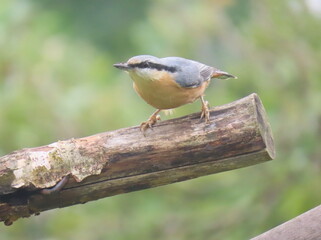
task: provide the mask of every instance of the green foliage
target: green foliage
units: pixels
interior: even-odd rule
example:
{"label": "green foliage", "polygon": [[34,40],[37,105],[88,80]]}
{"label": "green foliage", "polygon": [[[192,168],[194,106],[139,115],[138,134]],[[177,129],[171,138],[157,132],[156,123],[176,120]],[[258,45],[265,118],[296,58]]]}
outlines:
{"label": "green foliage", "polygon": [[[122,195],[83,205],[43,213],[39,216],[17,221],[11,228],[1,226],[0,239],[199,239],[248,239],[301,213],[320,203],[319,183],[321,179],[320,169],[321,115],[321,67],[321,18],[317,8],[312,8],[303,0],[272,0],[256,1],[252,0],[198,1],[142,1],[100,1],[72,0],[56,1],[1,0],[0,16],[0,154],[4,155],[16,149],[39,146],[71,137],[79,137],[138,124],[149,116],[153,110],[134,93],[129,77],[112,67],[113,63],[123,61],[134,55],[147,54],[158,56],[180,56],[194,59],[220,68],[238,76],[238,80],[214,81],[207,91],[206,99],[213,105],[224,104],[254,92],[259,94],[268,113],[277,147],[277,159],[268,163],[149,190]],[[176,117],[200,110],[200,102],[177,109],[173,115],[162,119]]]}

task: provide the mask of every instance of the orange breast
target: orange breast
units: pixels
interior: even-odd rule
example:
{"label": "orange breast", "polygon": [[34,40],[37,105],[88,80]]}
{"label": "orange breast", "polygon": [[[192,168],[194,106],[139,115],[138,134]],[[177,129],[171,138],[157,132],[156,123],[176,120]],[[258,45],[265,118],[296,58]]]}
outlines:
{"label": "orange breast", "polygon": [[184,88],[180,86],[174,81],[170,80],[170,78],[166,72],[162,72],[158,77],[152,80],[139,77],[136,75],[130,74],[134,81],[133,85],[136,92],[149,104],[154,107],[158,109],[170,109],[178,107],[188,103],[192,103],[203,94],[205,90],[208,85],[209,81],[205,82],[200,86],[196,88]]}

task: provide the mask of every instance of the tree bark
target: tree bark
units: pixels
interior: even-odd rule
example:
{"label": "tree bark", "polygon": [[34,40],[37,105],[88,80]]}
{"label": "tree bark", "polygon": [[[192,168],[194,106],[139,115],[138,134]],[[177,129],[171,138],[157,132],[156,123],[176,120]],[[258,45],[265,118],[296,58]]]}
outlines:
{"label": "tree bark", "polygon": [[[257,94],[252,94],[244,98],[228,104],[212,108],[210,112],[210,125],[199,120],[199,113],[157,123],[153,129],[147,130],[145,137],[137,126],[103,133],[83,138],[60,141],[44,146],[19,150],[0,158],[0,221],[4,221],[7,226],[20,217],[28,217],[39,212],[55,208],[68,206],[119,194],[163,185],[186,180],[209,174],[230,170],[248,166],[273,159],[275,155],[274,145],[270,127],[262,104]],[[65,176],[71,176],[66,186],[57,194],[45,195],[40,193],[41,189],[53,187]]]}
{"label": "tree bark", "polygon": [[252,238],[252,240],[281,240],[279,239],[286,240],[316,240],[321,239],[321,205],[314,208],[276,227],[256,237]]}

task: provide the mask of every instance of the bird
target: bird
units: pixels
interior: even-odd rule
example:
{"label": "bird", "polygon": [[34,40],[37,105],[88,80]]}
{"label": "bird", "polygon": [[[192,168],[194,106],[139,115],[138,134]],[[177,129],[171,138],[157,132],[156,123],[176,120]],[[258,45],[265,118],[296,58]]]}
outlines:
{"label": "bird", "polygon": [[140,130],[144,133],[148,128],[152,128],[160,119],[159,113],[163,110],[173,109],[200,99],[202,106],[200,119],[205,119],[205,124],[210,122],[209,106],[208,102],[204,98],[204,93],[212,78],[224,79],[237,78],[233,75],[202,63],[192,60],[179,57],[168,57],[160,58],[149,55],[139,55],[130,58],[127,62],[113,64],[113,66],[128,73],[133,81],[133,87],[137,94],[150,105],[157,109],[148,119],[140,125]]}

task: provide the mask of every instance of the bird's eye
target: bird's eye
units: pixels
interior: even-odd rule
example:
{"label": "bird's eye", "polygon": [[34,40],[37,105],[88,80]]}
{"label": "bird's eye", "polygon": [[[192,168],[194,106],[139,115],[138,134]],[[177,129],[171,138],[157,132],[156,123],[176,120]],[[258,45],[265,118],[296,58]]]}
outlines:
{"label": "bird's eye", "polygon": [[149,66],[148,62],[142,62],[141,64],[142,68],[149,68]]}

